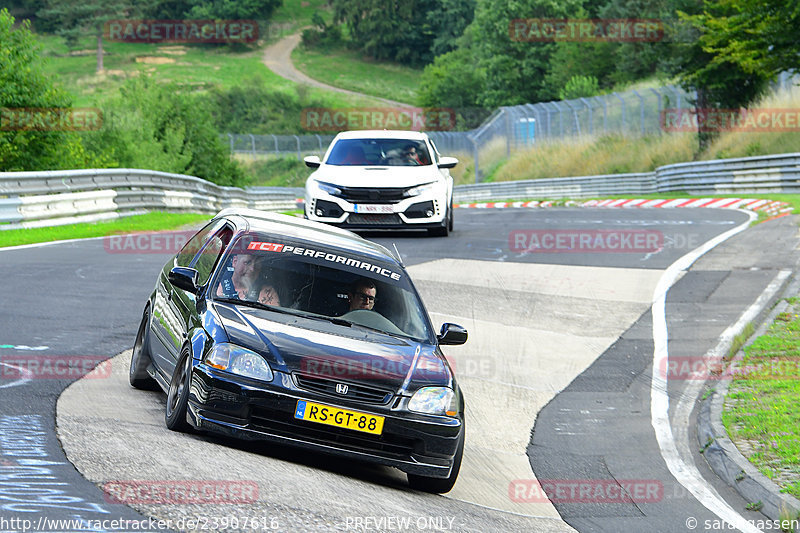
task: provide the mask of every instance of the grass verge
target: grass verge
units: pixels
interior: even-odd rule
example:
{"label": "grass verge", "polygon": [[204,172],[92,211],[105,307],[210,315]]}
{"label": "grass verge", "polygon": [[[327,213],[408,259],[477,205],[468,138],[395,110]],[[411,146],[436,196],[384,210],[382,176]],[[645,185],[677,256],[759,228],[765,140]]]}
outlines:
{"label": "grass verge", "polygon": [[[245,79],[260,78],[266,86],[277,91],[294,92],[297,84],[280,77],[263,64],[263,47],[247,47],[104,42],[104,72],[96,73],[95,41],[88,36],[81,39],[70,49],[59,36],[38,34],[37,38],[43,45],[42,55],[46,57],[44,68],[47,74],[57,79],[73,97],[73,105],[77,107],[90,106],[116,95],[121,84],[128,78],[148,73],[161,82],[175,81],[186,92],[207,90],[215,86],[227,88],[241,85]],[[335,93],[323,89],[307,88],[310,98],[324,101],[329,107],[338,107],[375,105],[377,101],[371,98]]]}
{"label": "grass verge", "polygon": [[147,214],[124,217],[116,220],[38,228],[6,230],[0,232],[0,248],[28,244],[83,238],[99,237],[124,233],[165,230],[175,229],[209,220],[212,215],[193,213],[180,213],[152,212]]}
{"label": "grass verge", "polygon": [[[668,133],[643,137],[627,137],[617,134],[576,137],[561,141],[542,141],[530,148],[514,150],[506,160],[506,142],[483,148],[481,154],[483,168],[488,170],[483,181],[501,181],[642,172],[650,172],[663,165],[693,161],[757,156],[797,152],[800,145],[800,130],[785,131],[722,131],[706,150],[698,153],[696,132]],[[752,105],[750,109],[797,109],[800,105],[800,90],[791,91],[783,90],[771,95]],[[492,168],[494,161],[499,163]]]}
{"label": "grass verge", "polygon": [[295,67],[312,78],[333,86],[374,96],[411,104],[416,102],[418,85],[423,71],[394,63],[382,62],[366,59],[360,53],[343,48],[323,49],[307,49],[301,45],[294,49],[291,57]]}
{"label": "grass verge", "polygon": [[747,371],[733,378],[722,415],[722,420],[731,438],[740,450],[761,472],[780,486],[781,491],[800,498],[800,412],[797,408],[797,399],[800,394],[800,304],[795,300],[788,310],[778,314],[766,333],[744,348],[744,357],[739,366]]}

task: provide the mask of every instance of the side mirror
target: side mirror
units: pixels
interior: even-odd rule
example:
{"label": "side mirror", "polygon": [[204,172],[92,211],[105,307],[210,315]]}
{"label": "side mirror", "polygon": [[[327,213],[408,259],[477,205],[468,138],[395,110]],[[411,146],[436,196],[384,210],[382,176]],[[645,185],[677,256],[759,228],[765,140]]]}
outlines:
{"label": "side mirror", "polygon": [[313,168],[317,168],[321,165],[321,161],[319,157],[320,156],[308,156],[304,157],[304,162],[307,167]]}
{"label": "side mirror", "polygon": [[467,341],[468,335],[467,330],[461,326],[450,323],[444,323],[441,328],[441,331],[437,338],[440,345],[462,345]]}
{"label": "side mirror", "polygon": [[457,158],[451,157],[441,157],[437,166],[442,169],[449,169],[455,167],[459,162]]}
{"label": "side mirror", "polygon": [[170,270],[168,277],[169,281],[175,286],[183,290],[196,294],[199,288],[197,284],[198,271],[194,269],[185,267],[175,267]]}

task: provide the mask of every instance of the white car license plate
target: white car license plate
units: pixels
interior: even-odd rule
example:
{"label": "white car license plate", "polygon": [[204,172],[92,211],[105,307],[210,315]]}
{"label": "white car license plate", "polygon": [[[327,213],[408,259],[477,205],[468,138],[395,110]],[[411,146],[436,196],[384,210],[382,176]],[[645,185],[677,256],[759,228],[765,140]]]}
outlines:
{"label": "white car license plate", "polygon": [[354,207],[356,213],[370,213],[385,214],[389,214],[393,213],[393,206],[389,205],[381,204],[355,204]]}

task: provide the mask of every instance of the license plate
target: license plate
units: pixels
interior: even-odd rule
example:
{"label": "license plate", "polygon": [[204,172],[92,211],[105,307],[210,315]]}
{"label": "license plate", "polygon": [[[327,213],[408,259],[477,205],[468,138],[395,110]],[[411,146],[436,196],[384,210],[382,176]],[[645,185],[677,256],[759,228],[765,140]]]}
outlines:
{"label": "license plate", "polygon": [[355,204],[354,207],[356,213],[366,213],[389,214],[393,214],[393,206],[389,205],[381,204]]}
{"label": "license plate", "polygon": [[373,434],[380,435],[384,424],[384,417],[334,407],[302,400],[299,400],[296,407],[294,418]]}

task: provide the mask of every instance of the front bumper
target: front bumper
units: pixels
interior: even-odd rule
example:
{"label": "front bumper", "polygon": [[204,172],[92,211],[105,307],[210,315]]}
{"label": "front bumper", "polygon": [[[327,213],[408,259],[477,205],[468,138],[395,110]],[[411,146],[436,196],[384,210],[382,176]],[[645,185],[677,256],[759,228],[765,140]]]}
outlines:
{"label": "front bumper", "polygon": [[311,220],[353,229],[391,229],[436,228],[446,224],[447,210],[446,197],[429,193],[405,199],[395,203],[356,204],[335,196],[321,192],[315,195],[307,194],[305,201],[305,215]]}
{"label": "front bumper", "polygon": [[[422,415],[405,410],[406,398],[393,397],[385,404],[353,402],[300,389],[290,375],[277,371],[272,383],[260,383],[213,369],[200,363],[193,370],[187,418],[194,427],[246,440],[267,440],[359,460],[395,467],[407,473],[435,477],[448,477],[463,426],[461,419],[442,416]],[[383,432],[380,436],[294,419],[294,413],[298,400],[306,400],[385,417]]]}

